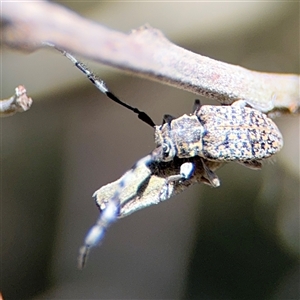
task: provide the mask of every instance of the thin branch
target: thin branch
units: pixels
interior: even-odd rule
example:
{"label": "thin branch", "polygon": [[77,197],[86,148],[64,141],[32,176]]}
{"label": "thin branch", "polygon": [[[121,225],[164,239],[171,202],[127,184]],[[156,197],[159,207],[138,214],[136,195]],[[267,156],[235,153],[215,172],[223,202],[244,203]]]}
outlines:
{"label": "thin branch", "polygon": [[159,30],[146,26],[133,31],[129,35],[109,29],[99,24],[86,19],[63,7],[53,3],[39,1],[34,3],[8,2],[2,3],[2,41],[8,45],[21,49],[33,50],[43,46],[43,42],[50,42],[61,48],[99,62],[125,70],[137,75],[164,83],[204,96],[218,100],[222,103],[228,104],[239,99],[244,99],[253,107],[263,112],[278,111],[285,111],[289,113],[299,113],[300,109],[299,84],[299,75],[293,74],[281,74],[257,72],[208,58],[179,47],[167,40]]}
{"label": "thin branch", "polygon": [[[127,172],[118,180],[102,187],[94,193],[95,200],[100,209],[100,215],[96,223],[89,231],[84,241],[84,245],[79,249],[78,266],[80,270],[85,266],[90,250],[102,241],[105,232],[110,225],[115,221],[117,217],[121,218],[127,216],[136,211],[151,205],[156,204],[169,199],[173,196],[183,191],[191,185],[200,182],[208,183],[208,180],[203,177],[207,175],[206,167],[215,170],[223,164],[222,162],[207,161],[203,162],[201,157],[194,157],[187,159],[174,158],[171,162],[153,162],[148,166],[142,163]],[[180,173],[181,165],[188,162],[195,166],[194,173],[190,179],[183,181],[176,181],[170,182],[168,179],[173,176],[177,177]],[[123,184],[126,176],[130,176],[130,184]],[[214,175],[216,181],[215,184],[209,184],[217,187],[219,184],[219,179]],[[118,194],[117,202],[114,198],[117,192]],[[122,190],[119,195],[120,186],[122,186]]]}
{"label": "thin branch", "polygon": [[18,112],[23,112],[28,110],[31,106],[33,102],[31,98],[27,96],[25,87],[21,85],[15,89],[15,95],[14,95],[8,99],[6,99],[0,100],[0,117],[5,117],[13,115]]}

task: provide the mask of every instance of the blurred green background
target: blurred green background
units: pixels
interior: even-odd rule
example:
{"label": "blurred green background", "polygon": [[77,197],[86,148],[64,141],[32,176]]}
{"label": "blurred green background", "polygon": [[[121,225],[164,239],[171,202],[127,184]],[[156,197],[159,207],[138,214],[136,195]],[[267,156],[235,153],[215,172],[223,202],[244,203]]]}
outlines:
{"label": "blurred green background", "polygon": [[[98,211],[91,196],[99,187],[118,178],[138,160],[154,148],[153,132],[130,112],[107,99],[65,58],[55,51],[43,50],[28,54],[2,48],[1,98],[10,97],[17,85],[24,84],[34,101],[32,108],[27,112],[1,120],[2,132],[1,167],[2,171],[1,204],[1,290],[5,299],[257,299],[299,299],[299,117],[284,116],[275,120],[284,136],[285,146],[279,155],[265,163],[262,171],[253,171],[231,162],[217,172],[222,185],[216,190],[203,185],[195,186],[178,196],[157,206],[145,209],[119,221],[110,228],[102,245],[92,251],[86,269],[82,271],[76,269],[78,250],[87,231],[97,218]],[[66,2],[60,1],[63,5],[112,29],[127,32],[146,23],[161,30],[174,43],[192,51],[215,59],[259,71],[286,73],[299,73],[299,2],[172,3],[134,3]],[[196,95],[163,85],[134,77],[117,70],[87,61],[89,66],[105,80],[110,88],[126,102],[147,112],[158,125],[164,113],[178,116],[190,112]],[[202,103],[218,104],[216,102],[202,98]]]}

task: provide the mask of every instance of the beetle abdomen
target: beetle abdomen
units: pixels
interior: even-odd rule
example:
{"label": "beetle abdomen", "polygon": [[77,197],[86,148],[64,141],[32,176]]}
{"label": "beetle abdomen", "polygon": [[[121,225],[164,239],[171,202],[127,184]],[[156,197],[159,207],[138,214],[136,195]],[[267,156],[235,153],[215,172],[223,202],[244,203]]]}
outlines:
{"label": "beetle abdomen", "polygon": [[246,107],[228,106],[202,106],[197,115],[205,129],[205,133],[202,139],[203,145],[201,156],[209,159],[221,161],[232,161],[237,160],[241,161],[256,160],[267,158],[279,151],[283,145],[283,140],[280,132],[275,123],[264,114],[254,109]]}

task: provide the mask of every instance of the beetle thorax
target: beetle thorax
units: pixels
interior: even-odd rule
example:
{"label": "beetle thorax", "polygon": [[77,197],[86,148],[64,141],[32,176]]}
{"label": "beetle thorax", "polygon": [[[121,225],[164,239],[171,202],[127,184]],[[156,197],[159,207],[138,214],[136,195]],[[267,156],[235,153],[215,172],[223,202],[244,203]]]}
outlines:
{"label": "beetle thorax", "polygon": [[196,115],[183,115],[181,118],[173,119],[170,123],[166,123],[160,126],[155,126],[155,138],[156,146],[159,147],[161,146],[169,151],[169,153],[164,153],[163,161],[171,161],[176,155],[180,158],[185,158],[201,155],[202,147],[202,138],[204,134],[204,128],[200,122]]}

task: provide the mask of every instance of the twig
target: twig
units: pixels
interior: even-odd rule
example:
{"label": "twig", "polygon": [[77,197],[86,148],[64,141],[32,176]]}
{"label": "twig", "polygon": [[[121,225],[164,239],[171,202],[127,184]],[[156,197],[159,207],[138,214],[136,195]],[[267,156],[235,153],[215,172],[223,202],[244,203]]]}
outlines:
{"label": "twig", "polygon": [[[185,162],[189,161],[195,163],[195,169],[194,174],[190,179],[178,184],[171,183],[168,196],[166,200],[182,192],[192,185],[198,183],[203,183],[208,184],[207,179],[204,178],[205,173],[200,157],[194,157],[187,159],[180,159],[176,157],[174,160],[164,163],[154,163],[149,166],[141,166],[134,171],[134,175],[131,184],[125,187],[120,196],[120,218],[127,216],[136,211],[151,205],[161,203],[160,194],[166,182],[166,178],[170,176],[179,174],[181,165]],[[114,196],[115,192],[119,185],[122,178],[117,180],[102,187],[94,193],[94,196],[97,204],[101,209],[101,205],[106,203]],[[205,161],[206,164],[213,172],[223,165],[223,162]]]}
{"label": "twig", "polygon": [[32,103],[33,102],[31,98],[27,96],[25,87],[21,85],[15,89],[15,95],[14,95],[8,99],[6,99],[0,100],[0,115],[1,117],[5,117],[13,115],[18,112],[22,112],[26,111],[31,107]]}
{"label": "twig", "polygon": [[[202,161],[201,157],[193,157],[188,159],[182,159],[176,158],[169,162],[152,162],[149,167],[142,163],[137,167],[129,171],[130,173],[130,184],[123,186],[122,192],[118,196],[118,203],[112,200],[116,193],[120,188],[120,183],[129,174],[126,173],[118,180],[102,187],[94,193],[95,200],[100,209],[100,215],[96,223],[89,231],[85,239],[84,244],[79,251],[78,264],[79,270],[85,266],[90,250],[102,240],[105,232],[110,225],[115,221],[116,217],[121,218],[127,216],[136,211],[151,205],[160,203],[183,191],[191,185],[200,182],[208,183],[208,180],[203,177],[207,175]],[[179,174],[181,165],[187,162],[193,163],[195,167],[194,173],[192,177],[186,181],[167,183],[167,178],[174,175],[176,176]],[[205,161],[205,165],[214,171],[224,163],[221,162]],[[216,176],[217,184],[214,185],[216,188],[219,184],[219,180]],[[115,217],[116,209],[118,209],[118,215]]]}
{"label": "twig", "polygon": [[147,26],[142,27],[128,35],[110,29],[84,18],[61,6],[49,2],[40,1],[32,3],[10,2],[2,2],[2,38],[4,43],[19,49],[33,50],[43,46],[43,42],[50,42],[61,48],[105,64],[119,68],[140,76],[168,84],[197,94],[216,99],[223,103],[229,104],[239,99],[244,99],[253,107],[263,112],[278,111],[285,111],[289,113],[299,113],[300,109],[299,84],[299,75],[293,74],[281,74],[257,72],[208,58],[179,47],[167,40],[160,31]]}

